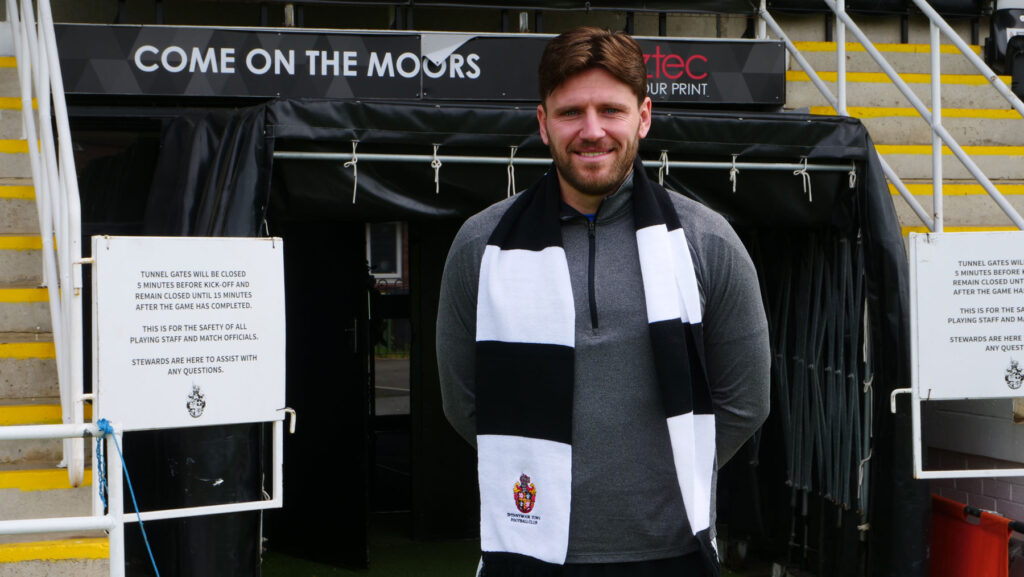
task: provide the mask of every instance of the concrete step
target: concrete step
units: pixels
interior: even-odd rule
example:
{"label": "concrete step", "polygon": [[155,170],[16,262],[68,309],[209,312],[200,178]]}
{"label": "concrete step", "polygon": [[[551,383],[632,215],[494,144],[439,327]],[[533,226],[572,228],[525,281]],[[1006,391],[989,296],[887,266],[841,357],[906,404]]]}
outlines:
{"label": "concrete step", "polygon": [[[961,146],[981,146],[1018,145],[1024,142],[1024,118],[1014,109],[951,109],[943,108],[942,113],[942,124],[954,137]],[[930,144],[932,131],[928,124],[914,108],[847,107],[848,115],[861,119],[876,144]],[[833,107],[812,107],[809,111],[813,114],[835,115]]]}
{"label": "concrete step", "polygon": [[[1024,180],[1024,146],[964,146],[964,150],[990,180]],[[875,147],[899,176],[905,180],[922,180],[931,178],[932,172],[931,145],[879,145]],[[974,179],[960,161],[954,156],[948,148],[943,147],[943,175],[946,180],[969,180]]]}
{"label": "concrete step", "polygon": [[42,239],[38,236],[32,236],[0,234],[0,282],[5,285],[38,286],[42,281],[42,259],[41,255]]}
{"label": "concrete step", "polygon": [[[946,181],[943,185],[943,215],[944,227],[947,231],[960,230],[1016,230],[1008,216],[1001,210],[980,185],[974,182]],[[896,190],[894,186],[890,185],[890,190],[899,221],[905,233],[911,230],[921,232],[922,223]],[[1024,215],[1024,181],[996,181],[994,183],[1003,196],[1020,214]],[[933,189],[930,182],[904,181],[917,202],[931,215],[933,204]]]}
{"label": "concrete step", "polygon": [[[1011,109],[1005,98],[980,75],[943,74],[941,78],[943,107],[963,109]],[[909,106],[909,101],[884,73],[852,72],[847,74],[847,96],[848,106],[866,106],[894,108]],[[829,105],[804,71],[788,71],[786,75],[787,85],[787,110]],[[930,105],[931,96],[930,75],[913,73],[900,74],[901,79],[908,84],[912,92],[926,105]],[[831,92],[836,95],[836,72],[824,72],[819,75]],[[1008,87],[1012,80],[1008,75],[999,77]]]}
{"label": "concrete step", "polygon": [[11,97],[0,96],[0,138],[5,139],[26,139],[22,117],[22,102],[20,97],[11,96]]}
{"label": "concrete step", "polygon": [[[894,69],[903,73],[931,73],[931,48],[929,44],[876,44],[875,46]],[[837,42],[796,42],[795,45],[815,71],[835,71],[837,67],[836,51]],[[978,74],[977,70],[955,45],[948,44],[940,45],[940,64],[942,74]],[[860,72],[878,72],[882,70],[862,45],[855,42],[846,42],[847,71]],[[790,70],[802,70],[796,59],[790,59]],[[981,47],[973,44],[971,48],[976,55],[981,55]]]}
{"label": "concrete step", "polygon": [[[58,424],[62,422],[62,413],[59,399],[24,399],[16,401],[0,400],[0,426],[13,426],[47,424]],[[33,465],[40,466],[44,463],[59,462],[62,458],[62,442],[58,440],[35,440],[0,443],[0,465]],[[92,417],[91,405],[87,404],[85,408],[85,420],[90,421]],[[91,452],[92,444],[87,444],[87,460]]]}
{"label": "concrete step", "polygon": [[5,139],[0,141],[0,175],[6,178],[31,178],[32,174],[28,152],[28,142],[23,139]]}
{"label": "concrete step", "polygon": [[0,96],[9,97],[16,97],[20,96],[20,85],[17,68],[17,63],[14,57],[7,56],[5,57],[0,57]]}
{"label": "concrete step", "polygon": [[30,179],[0,179],[0,234],[27,235],[39,235],[39,223],[35,198],[34,188]]}
{"label": "concrete step", "polygon": [[0,575],[7,577],[104,577],[109,575],[109,546],[107,538],[97,537],[81,537],[0,544]]}
{"label": "concrete step", "polygon": [[92,471],[86,468],[84,484],[80,487],[74,488],[69,486],[67,469],[55,467],[56,463],[52,463],[50,467],[41,469],[11,468],[16,466],[3,466],[0,470],[0,519],[8,520],[78,516],[91,516],[92,482]]}
{"label": "concrete step", "polygon": [[35,333],[0,333],[0,399],[11,400],[21,400],[45,398],[59,398],[59,393],[54,346],[51,335]]}
{"label": "concrete step", "polygon": [[0,327],[7,331],[22,333],[48,333],[52,330],[50,317],[48,289],[44,288],[6,288],[0,287]]}

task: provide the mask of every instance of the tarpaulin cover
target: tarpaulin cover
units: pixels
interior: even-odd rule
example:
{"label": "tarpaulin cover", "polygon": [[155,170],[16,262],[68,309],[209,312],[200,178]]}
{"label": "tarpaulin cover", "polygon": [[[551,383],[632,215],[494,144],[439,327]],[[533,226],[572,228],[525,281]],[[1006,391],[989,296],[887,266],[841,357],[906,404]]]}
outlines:
{"label": "tarpaulin cover", "polygon": [[1011,533],[1009,526],[1010,520],[995,514],[982,511],[977,524],[970,522],[967,518],[964,504],[936,495],[932,495],[931,554],[930,577],[961,577],[967,575],[982,575],[988,577],[1006,577],[1009,573],[1009,541]]}
{"label": "tarpaulin cover", "polygon": [[[248,109],[182,119],[168,129],[151,195],[146,226],[154,234],[258,234],[267,215],[271,231],[278,222],[461,220],[507,195],[514,174],[516,190],[528,187],[545,168],[443,163],[436,171],[426,162],[389,162],[358,159],[360,153],[399,153],[427,155],[468,155],[508,158],[515,147],[516,157],[547,157],[547,152],[538,135],[534,106],[282,100]],[[911,422],[906,411],[893,416],[888,409],[889,392],[908,383],[908,279],[906,258],[892,200],[867,131],[856,119],[783,113],[655,111],[651,132],[640,146],[644,159],[694,160],[793,163],[849,164],[857,176],[853,184],[847,171],[813,173],[808,187],[793,171],[739,171],[734,192],[728,170],[671,168],[665,176],[665,184],[720,211],[739,229],[794,231],[831,230],[861,238],[865,247],[866,290],[873,349],[873,420],[867,574],[875,576],[923,576],[926,571],[928,496],[926,484],[912,479]],[[328,151],[345,153],[337,160],[271,159],[271,151]],[[857,546],[856,530],[848,538]]]}

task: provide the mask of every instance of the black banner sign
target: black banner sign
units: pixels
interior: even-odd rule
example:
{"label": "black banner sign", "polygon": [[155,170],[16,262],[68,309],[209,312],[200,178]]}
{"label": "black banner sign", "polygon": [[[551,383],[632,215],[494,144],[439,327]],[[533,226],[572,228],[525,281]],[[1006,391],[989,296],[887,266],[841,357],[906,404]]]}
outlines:
{"label": "black banner sign", "polygon": [[[541,53],[550,36],[532,35],[485,35],[438,33],[338,32],[194,27],[126,26],[58,24],[56,32],[66,93],[75,94],[253,97],[310,97],[314,98],[533,101],[538,100],[536,74]],[[781,42],[767,41],[637,38],[645,52],[651,98],[656,102],[782,106],[785,96],[785,53]]]}

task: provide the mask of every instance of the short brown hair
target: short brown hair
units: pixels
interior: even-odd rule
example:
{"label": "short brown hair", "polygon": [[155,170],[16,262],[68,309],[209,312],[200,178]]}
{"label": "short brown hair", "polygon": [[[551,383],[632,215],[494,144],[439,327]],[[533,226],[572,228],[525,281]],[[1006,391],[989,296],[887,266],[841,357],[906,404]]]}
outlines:
{"label": "short brown hair", "polygon": [[546,47],[541,59],[538,72],[540,97],[542,102],[559,86],[573,76],[593,68],[601,68],[628,86],[637,95],[638,103],[643,101],[647,94],[647,72],[642,50],[633,38],[622,32],[613,32],[595,27],[585,26],[567,31],[552,39]]}

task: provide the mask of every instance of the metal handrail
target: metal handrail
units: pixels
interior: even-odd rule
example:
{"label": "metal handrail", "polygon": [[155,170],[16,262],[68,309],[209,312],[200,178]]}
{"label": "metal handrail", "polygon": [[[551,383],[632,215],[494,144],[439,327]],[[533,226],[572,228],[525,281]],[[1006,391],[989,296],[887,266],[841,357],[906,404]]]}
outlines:
{"label": "metal handrail", "polygon": [[[114,427],[112,434],[106,436],[106,454],[110,456],[106,470],[107,508],[104,512],[98,490],[91,493],[94,502],[93,515],[89,516],[28,519],[0,521],[0,535],[61,532],[76,532],[92,530],[103,530],[108,532],[110,577],[125,577],[124,553],[123,470],[118,449],[123,433],[120,427]],[[96,424],[65,425],[0,426],[0,441],[73,438],[84,444],[84,438],[97,438],[105,435]]]}
{"label": "metal handrail", "polygon": [[761,0],[759,16],[785,43],[787,49],[800,64],[818,89],[840,115],[849,116],[846,106],[845,55],[845,32],[847,27],[875,61],[931,128],[933,135],[933,214],[929,216],[884,159],[879,155],[883,171],[918,217],[932,232],[941,232],[943,228],[942,195],[942,143],[947,146],[996,203],[1018,228],[1024,230],[1024,220],[941,123],[941,106],[939,82],[939,32],[946,35],[959,50],[1016,110],[1024,116],[1024,104],[970,48],[925,0],[912,0],[929,19],[931,30],[932,111],[919,99],[847,13],[844,0],[824,0],[827,6],[835,13],[837,21],[837,89],[839,96],[835,97],[768,12],[765,0]]}
{"label": "metal handrail", "polygon": [[[84,424],[84,401],[81,246],[80,201],[63,86],[52,16],[48,0],[41,0],[38,5],[38,26],[31,0],[7,0],[7,10],[13,34],[21,90],[24,132],[27,139],[42,240],[43,280],[48,289],[63,421],[66,425]],[[84,482],[85,444],[81,439],[65,439],[62,465],[67,466],[70,484],[76,488]],[[32,94],[36,96],[37,108],[33,113]]]}

